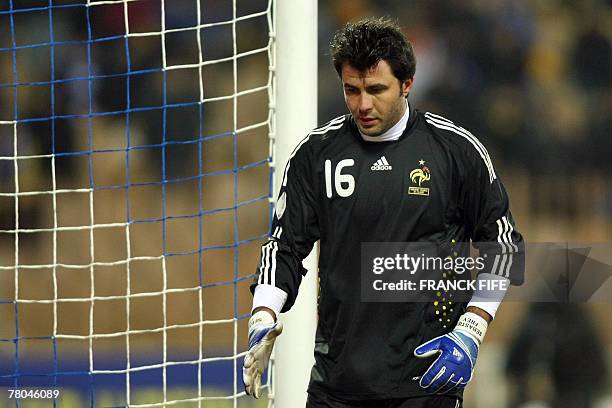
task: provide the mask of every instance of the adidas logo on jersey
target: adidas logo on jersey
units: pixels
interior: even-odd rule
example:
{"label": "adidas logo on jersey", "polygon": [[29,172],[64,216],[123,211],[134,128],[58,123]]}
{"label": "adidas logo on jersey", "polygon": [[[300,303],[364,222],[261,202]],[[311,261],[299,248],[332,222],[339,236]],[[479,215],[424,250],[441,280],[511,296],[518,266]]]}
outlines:
{"label": "adidas logo on jersey", "polygon": [[390,165],[385,157],[386,156],[383,156],[371,166],[371,170],[392,170],[392,166]]}

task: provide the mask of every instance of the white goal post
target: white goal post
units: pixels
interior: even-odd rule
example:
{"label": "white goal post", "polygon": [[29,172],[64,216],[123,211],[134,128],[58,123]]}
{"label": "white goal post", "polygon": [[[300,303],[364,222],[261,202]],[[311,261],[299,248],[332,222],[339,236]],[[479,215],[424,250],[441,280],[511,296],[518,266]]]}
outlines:
{"label": "white goal post", "polygon": [[[282,182],[282,171],[292,151],[300,140],[317,124],[317,0],[277,0],[275,4],[276,72],[276,113],[276,132],[274,136],[274,146],[273,159],[276,166],[274,198],[276,197]],[[316,326],[317,270],[318,244],[303,264],[309,270],[301,285],[298,299],[290,312],[280,316],[284,326],[284,331],[277,341],[275,354],[273,399],[276,407],[305,407],[306,391],[313,362],[314,336]]]}

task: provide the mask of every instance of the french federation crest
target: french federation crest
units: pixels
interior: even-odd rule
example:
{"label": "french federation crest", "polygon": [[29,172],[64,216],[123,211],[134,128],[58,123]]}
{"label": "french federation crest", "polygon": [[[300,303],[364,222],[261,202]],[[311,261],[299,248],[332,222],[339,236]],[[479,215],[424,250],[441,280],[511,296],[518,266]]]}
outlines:
{"label": "french federation crest", "polygon": [[429,187],[423,187],[422,184],[430,180],[431,176],[431,173],[429,169],[425,164],[425,161],[421,159],[419,162],[419,167],[415,169],[410,172],[410,178],[411,182],[419,186],[410,186],[408,190],[408,194],[415,195],[429,196]]}

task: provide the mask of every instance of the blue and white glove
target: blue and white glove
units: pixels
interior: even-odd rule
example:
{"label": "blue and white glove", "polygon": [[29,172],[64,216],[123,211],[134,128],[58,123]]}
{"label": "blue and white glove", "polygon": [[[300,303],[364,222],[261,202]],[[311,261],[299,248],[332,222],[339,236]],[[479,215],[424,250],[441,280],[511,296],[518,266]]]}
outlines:
{"label": "blue and white glove", "polygon": [[245,357],[243,367],[243,383],[247,394],[258,398],[260,397],[261,377],[267,368],[276,337],[282,333],[282,325],[279,321],[275,322],[273,316],[269,313],[265,311],[258,311],[249,319],[249,330],[248,334],[249,340],[249,349]]}
{"label": "blue and white glove", "polygon": [[440,394],[449,392],[456,388],[463,389],[471,379],[477,358],[478,350],[488,326],[486,320],[474,313],[468,312],[461,316],[455,328],[452,332],[435,338],[417,347],[414,352],[415,356],[419,358],[427,358],[439,353],[438,358],[434,361],[420,379],[419,385],[432,393]]}

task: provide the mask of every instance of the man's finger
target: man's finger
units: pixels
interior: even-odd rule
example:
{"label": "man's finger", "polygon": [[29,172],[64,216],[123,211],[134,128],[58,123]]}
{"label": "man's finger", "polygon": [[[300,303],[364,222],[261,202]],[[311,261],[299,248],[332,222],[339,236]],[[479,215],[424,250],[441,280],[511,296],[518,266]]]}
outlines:
{"label": "man's finger", "polygon": [[439,336],[424,343],[417,347],[414,351],[414,355],[419,358],[424,358],[432,356],[439,352],[440,348],[441,336]]}
{"label": "man's finger", "polygon": [[428,388],[444,374],[447,368],[440,364],[435,364],[439,361],[436,361],[427,371],[421,378],[420,382],[420,386],[424,388]]}
{"label": "man's finger", "polygon": [[251,395],[250,391],[251,385],[251,377],[249,374],[247,369],[243,368],[243,374],[242,372],[243,379],[242,377],[244,386],[247,395]]}
{"label": "man's finger", "polygon": [[251,352],[248,352],[246,356],[245,357],[243,365],[244,368],[250,368],[253,363],[254,359],[254,358]]}
{"label": "man's finger", "polygon": [[245,387],[249,385],[250,385],[250,380],[245,369],[243,367],[242,375],[243,385],[244,383]]}
{"label": "man's finger", "polygon": [[261,392],[260,393],[261,381],[261,376],[260,374],[256,374],[254,380],[254,395],[257,400],[260,396]]}
{"label": "man's finger", "polygon": [[453,379],[455,375],[454,373],[450,373],[450,375],[446,374],[446,375],[439,378],[436,385],[437,385],[435,389],[432,389],[432,392],[437,393],[446,393],[456,385],[457,384],[453,385],[452,379]]}

